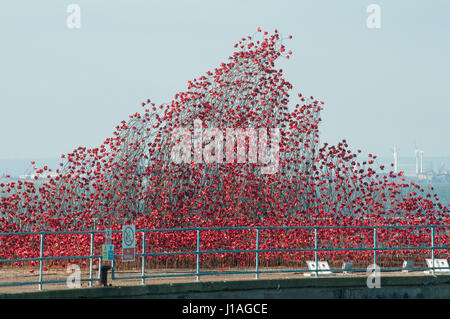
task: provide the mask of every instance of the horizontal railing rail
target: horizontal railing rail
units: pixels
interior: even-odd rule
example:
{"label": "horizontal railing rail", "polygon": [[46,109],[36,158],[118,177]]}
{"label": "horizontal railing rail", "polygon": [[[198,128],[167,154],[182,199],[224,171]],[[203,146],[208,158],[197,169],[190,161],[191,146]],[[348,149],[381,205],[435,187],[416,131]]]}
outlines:
{"label": "horizontal railing rail", "polygon": [[[318,254],[322,252],[373,251],[373,264],[377,266],[377,251],[418,251],[431,250],[432,267],[401,267],[379,268],[379,271],[417,271],[426,270],[435,275],[436,271],[450,270],[450,267],[435,267],[435,250],[450,250],[450,245],[435,246],[435,228],[445,228],[448,232],[450,225],[384,225],[366,226],[252,226],[230,227],[204,227],[170,228],[148,229],[136,230],[136,233],[142,233],[142,253],[136,253],[135,256],[142,259],[141,271],[140,275],[132,276],[115,276],[115,259],[123,256],[119,254],[114,254],[111,277],[115,280],[141,279],[143,285],[147,279],[154,278],[195,276],[198,282],[200,276],[217,275],[248,274],[254,274],[257,280],[260,274],[281,273],[309,273],[318,278],[320,272],[367,272],[366,268],[354,268],[342,269],[338,268],[318,269]],[[106,230],[88,230],[84,231],[47,231],[25,232],[2,232],[0,236],[24,236],[29,235],[40,236],[40,244],[39,257],[21,258],[7,258],[0,259],[0,263],[13,262],[39,261],[39,280],[0,283],[0,287],[31,285],[38,285],[39,290],[42,290],[44,284],[63,283],[67,280],[43,280],[43,262],[51,260],[66,260],[89,259],[89,278],[80,278],[80,281],[88,282],[91,287],[93,282],[100,280],[100,270],[102,263],[102,255],[94,254],[94,243],[95,235],[106,234]],[[226,230],[248,230],[256,231],[255,249],[201,250],[201,231],[224,231]],[[306,248],[287,248],[261,249],[260,231],[265,230],[302,230],[314,230],[314,247]],[[146,234],[153,232],[182,232],[196,231],[196,251],[147,252],[146,241]],[[90,255],[61,256],[43,256],[46,235],[63,235],[66,234],[81,234],[90,235]],[[373,238],[372,247],[340,247],[320,248],[318,244],[318,231],[323,230],[329,230],[350,229],[359,230],[366,229],[373,230]],[[255,269],[246,271],[200,271],[200,256],[211,254],[226,254],[255,253]],[[260,254],[273,252],[310,252],[314,253],[314,259],[315,269],[291,269],[261,270],[259,260]],[[431,239],[430,246],[409,246],[379,247],[377,235],[379,229],[411,229],[411,228],[431,230]],[[184,255],[196,255],[196,268],[195,272],[157,274],[147,274],[145,266],[146,257],[161,256],[181,256]],[[96,258],[100,265],[97,278],[93,278],[93,263]],[[112,233],[121,233],[123,230],[113,230]]]}

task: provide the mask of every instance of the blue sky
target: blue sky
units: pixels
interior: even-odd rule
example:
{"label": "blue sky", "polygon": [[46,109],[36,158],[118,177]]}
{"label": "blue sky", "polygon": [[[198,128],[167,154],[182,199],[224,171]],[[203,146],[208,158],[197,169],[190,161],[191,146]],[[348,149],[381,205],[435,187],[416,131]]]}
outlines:
{"label": "blue sky", "polygon": [[[450,156],[450,88],[450,1],[404,1],[322,0],[300,1],[143,1],[132,0],[108,1],[17,0],[0,2],[0,159],[51,158],[70,151],[79,146],[96,146],[112,134],[115,126],[129,115],[141,109],[140,102],[148,98],[158,103],[169,102],[174,94],[185,89],[187,81],[214,68],[233,53],[233,44],[243,36],[254,33],[259,26],[270,31],[277,29],[284,35],[294,35],[285,45],[294,52],[292,58],[277,65],[285,70],[285,76],[294,86],[293,95],[299,92],[322,99],[325,103],[320,140],[335,143],[346,137],[352,148],[389,157],[393,143],[399,146],[401,156],[414,156],[414,142],[425,151],[425,156]],[[73,2],[81,7],[81,29],[68,29],[66,7]],[[381,29],[367,29],[367,6],[373,3],[381,6]]]}

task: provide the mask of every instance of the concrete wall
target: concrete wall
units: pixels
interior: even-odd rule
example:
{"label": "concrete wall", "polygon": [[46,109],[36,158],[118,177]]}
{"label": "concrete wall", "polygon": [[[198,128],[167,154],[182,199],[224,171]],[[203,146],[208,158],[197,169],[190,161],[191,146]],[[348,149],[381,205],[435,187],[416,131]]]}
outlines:
{"label": "concrete wall", "polygon": [[0,295],[0,299],[19,298],[187,298],[191,299],[200,298],[305,298],[433,298],[450,298],[450,276],[386,276],[381,278],[381,288],[368,289],[366,283],[366,277],[356,277],[312,278],[256,280],[220,282],[203,282],[117,287],[101,287],[72,289]]}

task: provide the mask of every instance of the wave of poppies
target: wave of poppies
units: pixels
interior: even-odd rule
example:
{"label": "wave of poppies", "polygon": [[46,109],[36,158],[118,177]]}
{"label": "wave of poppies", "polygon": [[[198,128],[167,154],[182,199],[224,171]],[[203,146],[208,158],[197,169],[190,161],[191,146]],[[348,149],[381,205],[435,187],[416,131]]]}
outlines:
{"label": "wave of poppies", "polygon": [[[369,154],[366,161],[358,161],[358,152],[352,152],[345,139],[336,145],[319,144],[320,113],[325,103],[317,99],[299,94],[291,96],[292,86],[283,76],[283,71],[275,67],[276,59],[290,57],[293,52],[286,50],[285,43],[291,36],[284,38],[276,31],[271,34],[259,30],[252,35],[241,39],[235,46],[235,52],[224,63],[200,77],[188,82],[187,90],[176,94],[169,104],[157,105],[149,100],[142,103],[143,111],[132,115],[117,126],[112,136],[95,148],[80,147],[62,157],[61,167],[55,172],[46,167],[34,170],[43,177],[33,181],[17,181],[0,185],[0,228],[1,232],[81,230],[121,229],[123,223],[134,223],[137,229],[157,228],[234,226],[365,225],[392,225],[449,224],[449,209],[441,204],[436,196],[427,193],[417,185],[404,179],[401,173],[395,174],[376,164],[376,156]],[[262,174],[260,163],[223,162],[219,163],[174,163],[170,156],[174,143],[171,134],[179,127],[194,129],[194,120],[201,120],[204,127],[231,128],[269,128],[279,128],[281,136],[279,147],[279,168],[275,174]],[[47,235],[44,256],[88,255],[90,237],[86,235]],[[312,232],[297,230],[293,231],[266,231],[261,234],[261,249],[279,247],[290,248],[313,247]],[[371,230],[330,230],[319,233],[320,244],[324,247],[360,247],[371,244]],[[202,236],[202,246],[209,248],[247,249],[254,246],[255,233],[212,231]],[[195,245],[195,232],[185,232],[178,234],[168,232],[149,235],[147,246],[150,251],[191,250]],[[2,237],[0,256],[4,258],[39,256],[39,236],[26,236]],[[380,239],[386,246],[430,244],[430,233],[422,229],[418,231],[381,232]],[[446,244],[450,237],[444,229],[436,233],[436,244]],[[272,253],[283,258],[301,259],[302,254]],[[103,237],[96,235],[96,245],[102,244]],[[370,256],[372,252],[346,254]],[[339,252],[327,254],[333,259]]]}

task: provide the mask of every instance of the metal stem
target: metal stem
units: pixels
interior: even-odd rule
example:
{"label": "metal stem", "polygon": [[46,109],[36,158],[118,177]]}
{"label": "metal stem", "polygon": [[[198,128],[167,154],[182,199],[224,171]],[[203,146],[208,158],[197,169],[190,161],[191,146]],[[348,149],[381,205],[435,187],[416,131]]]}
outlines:
{"label": "metal stem", "polygon": [[254,278],[259,279],[259,230],[257,227],[256,232],[256,277]]}
{"label": "metal stem", "polygon": [[435,232],[435,228],[434,225],[431,229],[431,240],[432,258],[432,274],[434,277],[435,273],[435,255],[434,244]]}
{"label": "metal stem", "polygon": [[142,285],[145,285],[145,262],[146,244],[145,245],[146,238],[146,233],[144,232],[142,232],[143,236],[142,234]]}
{"label": "metal stem", "polygon": [[376,252],[377,244],[377,228],[374,228],[373,242],[374,252],[373,259],[374,267],[376,267],[377,263],[377,250]]}
{"label": "metal stem", "polygon": [[43,266],[43,262],[42,257],[43,259],[44,245],[44,234],[41,234],[40,239],[40,261],[39,278],[39,290],[41,290],[43,289],[42,278],[43,273],[42,272]]}
{"label": "metal stem", "polygon": [[89,277],[89,287],[92,287],[93,283],[92,282],[93,276],[92,278],[93,272],[93,253],[94,239],[95,233],[91,233],[90,248],[90,260]]}
{"label": "metal stem", "polygon": [[318,277],[318,250],[317,252],[318,247],[318,243],[317,228],[314,228],[315,244],[315,277]]}
{"label": "metal stem", "polygon": [[197,253],[196,270],[197,275],[196,277],[196,281],[198,281],[200,280],[200,276],[198,275],[200,271],[200,237],[200,230],[197,230]]}

